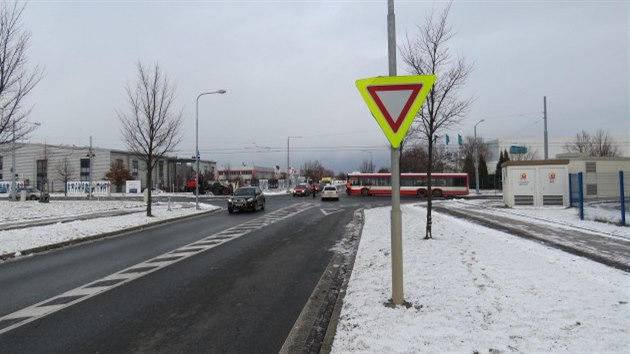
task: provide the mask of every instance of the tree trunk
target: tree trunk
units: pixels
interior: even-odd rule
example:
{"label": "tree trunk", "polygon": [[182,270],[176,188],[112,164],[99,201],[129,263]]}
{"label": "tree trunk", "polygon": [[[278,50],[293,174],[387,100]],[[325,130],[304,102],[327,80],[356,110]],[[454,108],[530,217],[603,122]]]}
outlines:
{"label": "tree trunk", "polygon": [[432,239],[432,182],[431,178],[433,165],[433,133],[429,137],[428,148],[428,152],[429,158],[428,158],[427,181],[427,211],[426,230],[425,239]]}

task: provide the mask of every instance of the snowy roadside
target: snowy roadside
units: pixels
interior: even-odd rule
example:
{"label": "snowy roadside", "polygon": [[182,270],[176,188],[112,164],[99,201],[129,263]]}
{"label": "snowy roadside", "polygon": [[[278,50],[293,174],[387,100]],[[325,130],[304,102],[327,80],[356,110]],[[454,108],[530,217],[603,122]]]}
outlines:
{"label": "snowy roadside", "polygon": [[97,235],[121,231],[132,228],[196,214],[221,209],[210,204],[200,203],[201,210],[196,210],[194,201],[181,203],[171,203],[169,212],[169,203],[158,202],[152,205],[152,211],[153,217],[146,217],[146,205],[141,201],[122,201],[86,200],[60,201],[48,203],[26,202],[10,202],[5,200],[0,202],[0,224],[18,221],[34,221],[120,210],[135,211],[134,213],[120,216],[97,218],[42,226],[0,231],[0,258],[4,255],[12,255],[19,256],[26,250],[92,237]]}
{"label": "snowy roadside", "polygon": [[[434,214],[433,232],[435,239],[428,241],[423,240],[425,207],[403,205],[403,228],[405,299],[411,304],[411,308],[399,307],[394,309],[383,306],[391,296],[391,274],[389,208],[365,210],[365,224],[351,278],[349,283],[333,345],[333,353],[360,352],[480,352],[599,352],[630,353],[630,274],[565,252],[445,215]],[[620,228],[619,234],[627,233],[628,228]]]}

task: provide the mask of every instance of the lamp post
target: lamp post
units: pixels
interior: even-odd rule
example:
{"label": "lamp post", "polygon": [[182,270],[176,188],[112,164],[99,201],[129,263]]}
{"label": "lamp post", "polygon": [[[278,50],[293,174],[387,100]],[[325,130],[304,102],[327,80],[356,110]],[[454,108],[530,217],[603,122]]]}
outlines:
{"label": "lamp post", "polygon": [[198,95],[196,101],[196,147],[195,152],[196,152],[195,156],[196,162],[196,184],[195,188],[196,204],[196,210],[200,210],[199,203],[199,183],[200,161],[199,146],[198,142],[199,112],[199,99],[201,96],[213,94],[224,94],[227,92],[221,88],[220,90],[209,92],[204,92]]}
{"label": "lamp post", "polygon": [[288,136],[287,139],[287,172],[286,177],[287,181],[287,193],[291,192],[290,191],[290,160],[289,156],[290,152],[290,139],[293,138],[304,138],[301,136]]}
{"label": "lamp post", "polygon": [[476,131],[477,125],[485,121],[482,118],[481,120],[477,122],[474,126],[474,150],[475,154],[474,159],[475,174],[476,188],[476,194],[480,194],[479,189],[479,157],[477,139],[477,135]]}

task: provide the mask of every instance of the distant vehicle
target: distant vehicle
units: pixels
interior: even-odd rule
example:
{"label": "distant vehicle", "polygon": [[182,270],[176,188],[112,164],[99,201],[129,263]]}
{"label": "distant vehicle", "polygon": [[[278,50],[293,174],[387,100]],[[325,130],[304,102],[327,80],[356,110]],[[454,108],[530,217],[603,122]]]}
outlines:
{"label": "distant vehicle", "polygon": [[226,182],[222,182],[216,181],[209,188],[214,195],[227,195],[232,194],[232,186],[231,186]]}
{"label": "distant vehicle", "polygon": [[262,191],[259,187],[255,186],[253,187],[249,186],[247,187],[242,187],[238,188],[228,200],[227,204],[228,208],[228,212],[231,214],[235,211],[240,211],[249,210],[256,212],[258,209],[263,210],[265,209],[265,199],[264,195]]}
{"label": "distant vehicle", "polygon": [[0,194],[8,193],[8,188],[4,186],[0,186]]}
{"label": "distant vehicle", "polygon": [[306,184],[298,184],[293,190],[293,195],[294,197],[299,196],[307,196],[311,194],[311,190],[309,186]]}
{"label": "distant vehicle", "polygon": [[36,200],[40,198],[41,192],[39,189],[32,187],[28,187],[30,188],[20,189],[16,189],[18,197],[21,195],[22,190],[26,190],[26,199],[29,200]]}
{"label": "distant vehicle", "polygon": [[334,200],[339,201],[339,192],[336,186],[332,185],[327,185],[329,186],[325,186],[321,192],[321,200]]}
{"label": "distant vehicle", "polygon": [[[379,195],[391,195],[392,191],[390,173],[352,173],[348,175],[348,183],[346,188],[349,195],[360,195],[364,196]],[[468,181],[468,175],[465,173],[433,173],[431,192],[433,197],[445,197],[469,194]],[[415,195],[422,198],[427,196],[427,173],[400,173],[400,195]]]}

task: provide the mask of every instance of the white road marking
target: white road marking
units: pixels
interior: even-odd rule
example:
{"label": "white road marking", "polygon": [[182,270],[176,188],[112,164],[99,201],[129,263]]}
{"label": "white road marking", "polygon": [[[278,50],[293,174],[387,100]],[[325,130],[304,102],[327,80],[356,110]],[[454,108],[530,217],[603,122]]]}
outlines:
{"label": "white road marking", "polygon": [[77,288],[65,292],[4,316],[0,318],[0,335],[41,318],[137,279],[228,242],[244,235],[300,213],[314,207],[308,203],[300,203],[280,209],[244,223],[227,229],[171,251],[99,279]]}
{"label": "white road marking", "polygon": [[335,209],[327,208],[323,208],[319,210],[326,216],[327,216],[343,211],[343,209],[341,208]]}

